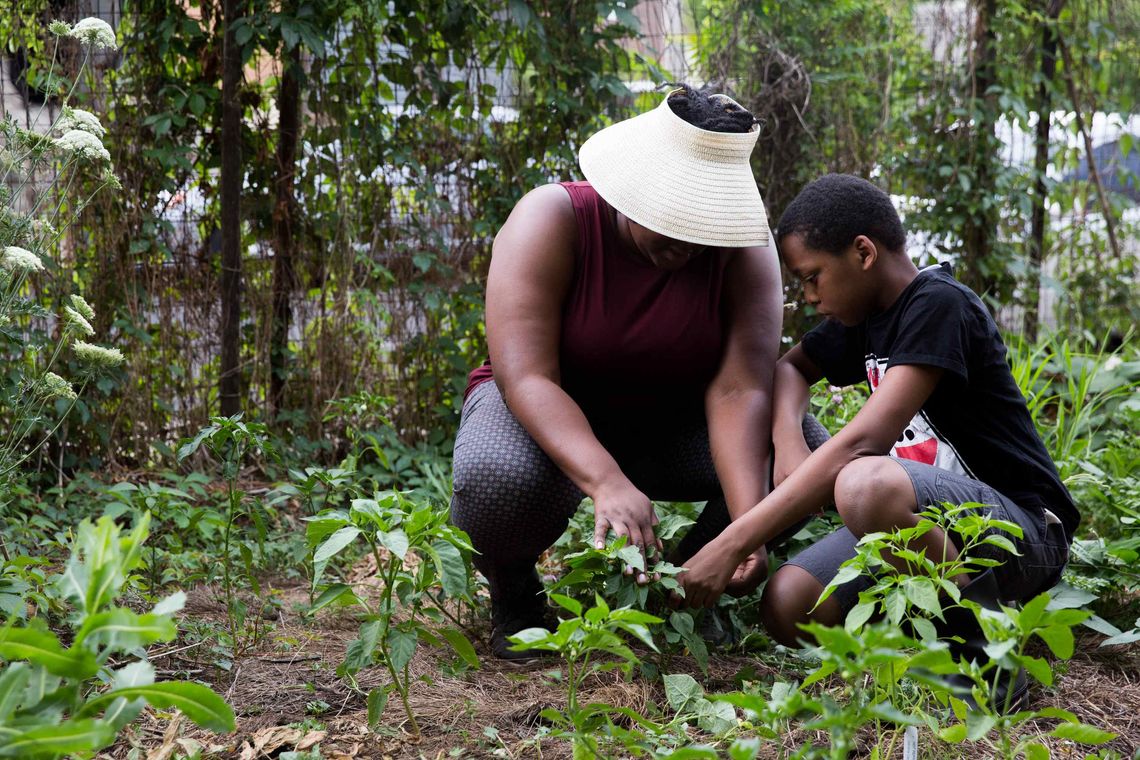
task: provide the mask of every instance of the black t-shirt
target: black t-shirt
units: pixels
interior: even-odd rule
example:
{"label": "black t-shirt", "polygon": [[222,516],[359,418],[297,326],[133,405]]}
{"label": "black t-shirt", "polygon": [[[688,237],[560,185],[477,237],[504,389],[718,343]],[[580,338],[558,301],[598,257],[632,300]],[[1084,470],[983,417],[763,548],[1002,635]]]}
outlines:
{"label": "black t-shirt", "polygon": [[891,456],[919,461],[963,474],[986,483],[1025,508],[1048,509],[1060,518],[1070,539],[1079,524],[1079,514],[1041,440],[1007,362],[1007,351],[993,320],[977,296],[953,278],[950,267],[946,264],[922,269],[889,309],[850,329],[829,319],[803,337],[802,348],[832,384],[845,387],[867,379],[873,392],[883,374],[893,365],[927,365],[945,370],[933,392],[892,449]]}

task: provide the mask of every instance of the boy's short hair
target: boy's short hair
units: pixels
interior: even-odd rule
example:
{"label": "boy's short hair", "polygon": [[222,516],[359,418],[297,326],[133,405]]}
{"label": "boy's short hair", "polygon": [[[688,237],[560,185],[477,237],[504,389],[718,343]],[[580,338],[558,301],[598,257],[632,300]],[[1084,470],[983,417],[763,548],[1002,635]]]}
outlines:
{"label": "boy's short hair", "polygon": [[776,236],[777,244],[789,235],[800,235],[805,246],[839,255],[860,234],[879,241],[892,251],[905,251],[906,236],[901,220],[889,197],[882,189],[859,177],[845,174],[828,174],[808,184],[795,198],[780,218]]}

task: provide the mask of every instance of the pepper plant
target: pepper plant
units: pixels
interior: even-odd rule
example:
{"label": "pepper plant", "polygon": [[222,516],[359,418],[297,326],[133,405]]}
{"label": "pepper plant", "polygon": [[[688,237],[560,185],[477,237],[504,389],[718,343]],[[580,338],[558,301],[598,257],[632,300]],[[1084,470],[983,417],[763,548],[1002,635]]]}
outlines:
{"label": "pepper plant", "polygon": [[568,669],[564,681],[567,697],[566,712],[546,708],[539,714],[572,740],[575,758],[608,757],[598,740],[606,733],[619,737],[626,750],[636,746],[641,738],[640,732],[618,731],[610,716],[616,713],[650,729],[655,725],[634,711],[603,704],[580,705],[579,696],[584,679],[594,673],[618,669],[628,674],[639,659],[624,641],[623,634],[632,636],[651,649],[658,651],[648,626],[661,623],[661,619],[647,613],[627,607],[612,609],[599,594],[595,596],[595,605],[586,610],[578,600],[553,592],[549,598],[573,616],[560,622],[555,632],[539,628],[525,629],[510,637],[517,650],[535,650],[555,652],[561,656]]}
{"label": "pepper plant", "polygon": [[331,560],[363,540],[376,563],[380,597],[372,602],[366,583],[333,582],[324,586],[311,609],[312,613],[331,604],[358,606],[364,611],[359,638],[350,643],[338,672],[359,689],[355,676],[362,669],[378,665],[388,671],[389,683],[370,691],[367,698],[369,726],[375,729],[391,694],[398,694],[413,734],[421,732],[408,696],[414,680],[409,667],[420,642],[437,647],[448,645],[469,667],[478,668],[478,656],[446,601],[471,602],[469,554],[474,551],[466,534],[448,523],[447,512],[399,491],[385,491],[369,499],[353,499],[349,509],[327,509],[308,519],[307,537],[313,552],[313,588],[316,592]]}
{"label": "pepper plant", "polygon": [[[221,581],[227,616],[229,643],[236,655],[249,646],[256,644],[263,632],[260,627],[261,609],[256,612],[249,627],[248,607],[237,592],[236,583],[239,579],[233,567],[234,529],[240,519],[248,518],[255,527],[256,545],[263,558],[265,540],[268,532],[264,514],[264,505],[248,500],[238,484],[240,469],[249,454],[256,453],[273,458],[277,453],[269,441],[267,427],[260,423],[244,422],[240,414],[230,417],[212,417],[209,424],[178,449],[178,460],[184,461],[204,446],[221,463],[225,489],[226,512],[222,535]],[[261,596],[260,583],[254,570],[253,550],[248,542],[238,541],[235,545],[245,571],[244,578],[256,598]]]}

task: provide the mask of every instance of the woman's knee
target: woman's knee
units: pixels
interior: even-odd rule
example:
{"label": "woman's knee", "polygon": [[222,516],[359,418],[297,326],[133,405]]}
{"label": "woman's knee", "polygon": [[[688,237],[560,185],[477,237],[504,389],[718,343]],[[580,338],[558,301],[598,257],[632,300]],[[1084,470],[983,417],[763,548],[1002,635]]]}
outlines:
{"label": "woman's knee", "polygon": [[836,508],[848,528],[858,537],[870,532],[882,530],[892,530],[906,522],[915,511],[915,500],[913,487],[904,468],[891,458],[884,456],[859,458],[846,465],[840,472],[836,480],[834,490]]}
{"label": "woman's knee", "polygon": [[816,603],[825,586],[806,570],[796,565],[785,564],[778,569],[769,580],[761,600],[760,611],[761,618],[770,636],[779,643],[788,646],[798,646],[801,642],[811,638],[798,626],[813,621],[828,625],[838,624],[842,619],[842,610],[834,598],[830,597],[817,607]]}
{"label": "woman's knee", "polygon": [[568,519],[581,500],[582,495],[556,466],[540,452],[505,451],[503,447],[480,444],[457,450],[453,465],[453,491],[451,503],[451,519],[455,525],[468,533],[476,549],[484,553],[498,553],[506,546],[525,546],[527,551],[548,539],[546,544],[536,549],[539,553],[564,530]]}

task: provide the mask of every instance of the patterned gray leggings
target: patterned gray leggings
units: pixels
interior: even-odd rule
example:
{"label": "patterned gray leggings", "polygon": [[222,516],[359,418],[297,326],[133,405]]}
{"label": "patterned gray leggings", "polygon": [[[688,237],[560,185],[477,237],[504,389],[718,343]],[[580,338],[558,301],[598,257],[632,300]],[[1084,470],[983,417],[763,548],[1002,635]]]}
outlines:
{"label": "patterned gray leggings", "polygon": [[[479,384],[466,399],[454,448],[451,517],[454,524],[468,533],[478,553],[473,562],[490,582],[493,605],[540,591],[534,569],[538,557],[559,538],[585,495],[540,448],[506,406],[494,381]],[[631,436],[627,425],[622,434],[598,434],[629,480],[653,500],[709,502],[678,548],[679,558],[687,559],[729,524],[728,512],[713,465],[705,421],[695,420],[688,423],[664,425],[650,433],[638,426]],[[813,450],[829,437],[825,429],[811,416],[804,419],[805,436]]]}

